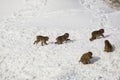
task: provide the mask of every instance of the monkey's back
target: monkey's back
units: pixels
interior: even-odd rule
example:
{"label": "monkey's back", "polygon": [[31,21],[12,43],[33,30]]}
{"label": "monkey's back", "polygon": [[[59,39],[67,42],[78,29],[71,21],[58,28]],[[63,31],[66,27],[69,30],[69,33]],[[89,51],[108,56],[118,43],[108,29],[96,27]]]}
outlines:
{"label": "monkey's back", "polygon": [[59,41],[64,41],[68,39],[63,35],[56,38],[57,41],[61,40]]}
{"label": "monkey's back", "polygon": [[110,42],[106,42],[105,45],[105,51],[110,52],[114,51],[113,50],[113,48]]}
{"label": "monkey's back", "polygon": [[83,62],[90,59],[92,57],[86,53],[82,55],[80,61]]}
{"label": "monkey's back", "polygon": [[102,33],[99,31],[93,31],[92,34],[93,37],[97,37],[101,36]]}

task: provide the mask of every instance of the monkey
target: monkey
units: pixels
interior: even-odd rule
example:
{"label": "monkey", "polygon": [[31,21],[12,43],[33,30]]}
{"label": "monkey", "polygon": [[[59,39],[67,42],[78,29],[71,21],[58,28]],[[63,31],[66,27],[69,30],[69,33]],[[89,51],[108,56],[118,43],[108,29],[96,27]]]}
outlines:
{"label": "monkey", "polygon": [[81,62],[84,64],[90,64],[91,63],[90,60],[92,57],[92,52],[88,51],[90,52],[85,53],[82,55],[80,60],[78,61]]}
{"label": "monkey", "polygon": [[69,38],[69,33],[65,33],[64,35],[60,36],[57,37],[56,40],[55,44],[63,44],[64,40],[65,41],[71,40],[67,38]]}
{"label": "monkey", "polygon": [[37,43],[41,42],[42,47],[44,43],[45,44],[48,45],[46,41],[50,40],[49,39],[49,37],[47,36],[43,36],[40,35],[36,36],[36,41],[35,39],[34,44],[39,44]]}
{"label": "monkey", "polygon": [[96,39],[96,38],[101,36],[104,37],[103,32],[104,34],[104,29],[101,29],[94,31],[91,33],[92,37],[91,36],[90,41],[92,41]]}
{"label": "monkey", "polygon": [[108,40],[105,40],[104,43],[105,43],[104,50],[106,52],[112,52],[113,50],[113,48],[111,44]]}

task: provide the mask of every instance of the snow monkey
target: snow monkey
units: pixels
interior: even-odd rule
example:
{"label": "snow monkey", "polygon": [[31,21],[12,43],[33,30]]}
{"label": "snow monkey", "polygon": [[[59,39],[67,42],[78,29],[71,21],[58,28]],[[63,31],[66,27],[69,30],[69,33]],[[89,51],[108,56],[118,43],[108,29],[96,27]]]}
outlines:
{"label": "snow monkey", "polygon": [[105,43],[104,51],[107,52],[112,52],[113,50],[113,48],[111,44],[108,40],[105,40],[104,44]]}
{"label": "snow monkey", "polygon": [[92,57],[92,52],[88,51],[90,52],[85,53],[82,55],[80,60],[78,61],[81,62],[84,64],[88,64],[91,63],[90,60]]}
{"label": "snow monkey", "polygon": [[36,36],[36,41],[35,39],[34,44],[39,44],[37,43],[41,42],[42,47],[44,43],[45,44],[47,45],[46,41],[50,40],[49,39],[49,37],[48,36],[44,36],[38,35],[40,36]]}
{"label": "snow monkey", "polygon": [[91,36],[90,41],[92,41],[96,39],[96,38],[101,36],[104,37],[103,32],[104,34],[104,29],[101,29],[94,31],[91,33],[92,37]]}
{"label": "snow monkey", "polygon": [[71,39],[68,39],[69,35],[68,33],[63,34],[65,35],[59,36],[57,37],[56,40],[55,44],[63,44],[64,41],[67,41]]}

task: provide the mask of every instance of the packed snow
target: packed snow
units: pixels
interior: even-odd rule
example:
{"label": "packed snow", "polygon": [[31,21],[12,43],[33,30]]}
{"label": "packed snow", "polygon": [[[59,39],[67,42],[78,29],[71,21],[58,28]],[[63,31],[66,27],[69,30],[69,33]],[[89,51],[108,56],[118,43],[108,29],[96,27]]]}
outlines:
{"label": "packed snow", "polygon": [[[0,18],[0,80],[120,80],[120,63],[119,65],[120,59],[120,25],[119,21],[120,17],[120,12],[118,8],[114,8],[109,5],[102,0],[20,0],[24,2],[21,2],[13,0],[14,8],[15,6],[14,10],[9,13],[5,14]],[[91,41],[89,40],[91,36],[91,32],[95,30],[101,29],[102,27],[105,31],[105,37]],[[85,65],[79,62],[81,56],[90,50],[93,54],[93,57],[90,64]],[[42,46],[39,42],[38,46],[33,44],[36,39],[37,34],[38,35],[50,36],[49,37],[48,45]],[[60,45],[55,44],[56,38],[57,37],[64,34],[66,32],[70,34],[70,38],[71,40]],[[109,53],[104,52],[104,40],[109,40],[114,48],[114,51]],[[0,11],[3,12],[4,6]],[[19,3],[19,7],[15,7],[18,5]],[[10,7],[5,8],[9,9]],[[13,9],[12,5],[11,8]]]}

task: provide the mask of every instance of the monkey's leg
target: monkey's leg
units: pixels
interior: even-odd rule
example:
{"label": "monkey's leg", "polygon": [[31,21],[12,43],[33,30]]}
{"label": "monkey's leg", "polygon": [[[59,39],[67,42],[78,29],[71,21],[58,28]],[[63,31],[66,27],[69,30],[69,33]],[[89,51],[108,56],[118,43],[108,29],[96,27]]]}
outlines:
{"label": "monkey's leg", "polygon": [[104,37],[103,33],[101,36]]}
{"label": "monkey's leg", "polygon": [[90,56],[90,59],[94,57]]}
{"label": "monkey's leg", "polygon": [[89,59],[88,62],[89,65],[91,63]]}
{"label": "monkey's leg", "polygon": [[58,44],[56,41],[55,44]]}
{"label": "monkey's leg", "polygon": [[92,40],[95,40],[96,38],[97,37],[92,37]]}
{"label": "monkey's leg", "polygon": [[83,64],[88,64],[87,61],[82,61]]}
{"label": "monkey's leg", "polygon": [[34,44],[36,44],[37,45],[39,41],[38,40],[34,41],[33,45]]}
{"label": "monkey's leg", "polygon": [[86,59],[85,64],[89,64],[89,60],[87,60]]}
{"label": "monkey's leg", "polygon": [[36,44],[36,42],[35,40],[33,44]]}
{"label": "monkey's leg", "polygon": [[42,47],[43,45],[43,40],[41,43]]}
{"label": "monkey's leg", "polygon": [[67,41],[71,40],[69,39],[65,40]]}
{"label": "monkey's leg", "polygon": [[106,44],[105,47],[104,51],[106,52],[110,51],[108,49],[108,46]]}
{"label": "monkey's leg", "polygon": [[90,41],[92,41],[97,38],[94,37],[92,37],[91,36]]}
{"label": "monkey's leg", "polygon": [[60,41],[60,44],[63,44],[63,41]]}
{"label": "monkey's leg", "polygon": [[62,41],[57,41],[56,44],[62,44]]}
{"label": "monkey's leg", "polygon": [[106,51],[106,49],[103,50]]}
{"label": "monkey's leg", "polygon": [[44,44],[48,45],[46,41],[44,41]]}

